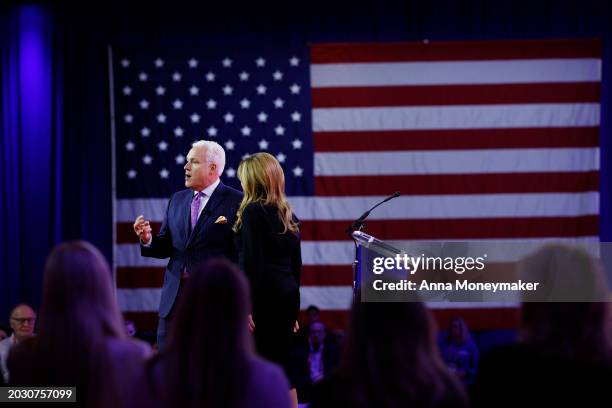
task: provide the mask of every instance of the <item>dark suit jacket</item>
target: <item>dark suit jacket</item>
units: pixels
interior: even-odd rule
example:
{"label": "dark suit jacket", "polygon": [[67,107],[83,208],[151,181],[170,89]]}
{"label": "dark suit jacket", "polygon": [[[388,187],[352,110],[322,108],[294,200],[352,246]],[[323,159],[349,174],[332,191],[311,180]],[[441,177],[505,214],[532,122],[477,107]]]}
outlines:
{"label": "dark suit jacket", "polygon": [[[309,363],[310,345],[307,343],[295,348],[295,354],[296,386],[300,402],[309,402],[313,383],[310,377],[310,365]],[[323,372],[325,377],[331,374],[338,366],[340,359],[340,353],[337,345],[330,341],[325,341],[322,352]]]}
{"label": "dark suit jacket", "polygon": [[[159,309],[160,317],[164,318],[168,316],[175,301],[178,292],[183,269],[191,270],[198,264],[210,258],[219,257],[225,257],[236,262],[237,254],[234,244],[232,227],[235,221],[237,210],[242,199],[242,193],[220,182],[209,199],[198,220],[193,232],[190,231],[190,212],[193,195],[193,190],[189,189],[183,190],[174,194],[169,201],[166,214],[159,233],[153,237],[150,247],[141,245],[141,256],[161,258],[170,258],[165,273]],[[227,220],[226,224],[215,223],[219,216],[224,216]]]}
{"label": "dark suit jacket", "polygon": [[[299,298],[301,263],[300,235],[289,232],[282,234],[283,226],[278,216],[277,207],[269,205],[264,206],[257,203],[252,203],[245,207],[242,214],[242,224],[236,238],[236,246],[238,247],[239,265],[246,274],[250,282],[254,308],[255,310],[259,302],[273,302],[277,299],[292,296]],[[299,300],[295,311],[296,319],[299,306]],[[298,221],[294,214],[294,221]]]}

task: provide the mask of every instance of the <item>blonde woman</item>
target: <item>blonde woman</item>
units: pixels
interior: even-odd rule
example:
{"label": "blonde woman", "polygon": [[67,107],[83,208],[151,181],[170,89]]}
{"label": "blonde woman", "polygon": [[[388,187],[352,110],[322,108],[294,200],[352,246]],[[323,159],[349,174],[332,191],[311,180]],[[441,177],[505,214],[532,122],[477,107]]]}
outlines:
{"label": "blonde woman", "polygon": [[301,263],[300,238],[298,221],[286,199],[284,192],[285,184],[283,171],[277,160],[269,153],[258,153],[243,160],[238,169],[238,176],[244,191],[244,198],[240,204],[234,229],[238,251],[239,265],[246,274],[251,287],[252,299],[252,315],[249,321],[250,328],[253,332],[257,351],[259,355],[282,366],[289,380],[292,400],[296,404],[295,382],[292,377],[291,362],[292,338],[299,309],[299,294]]}

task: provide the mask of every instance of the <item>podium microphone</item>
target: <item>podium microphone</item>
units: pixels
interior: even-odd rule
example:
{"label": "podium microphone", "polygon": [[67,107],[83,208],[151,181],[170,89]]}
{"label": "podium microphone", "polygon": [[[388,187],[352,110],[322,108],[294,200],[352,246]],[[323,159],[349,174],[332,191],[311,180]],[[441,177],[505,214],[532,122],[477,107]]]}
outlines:
{"label": "podium microphone", "polygon": [[351,236],[352,232],[360,229],[364,226],[364,221],[375,208],[388,201],[392,199],[400,196],[400,192],[396,191],[391,195],[380,202],[365,212],[346,229],[345,233]]}

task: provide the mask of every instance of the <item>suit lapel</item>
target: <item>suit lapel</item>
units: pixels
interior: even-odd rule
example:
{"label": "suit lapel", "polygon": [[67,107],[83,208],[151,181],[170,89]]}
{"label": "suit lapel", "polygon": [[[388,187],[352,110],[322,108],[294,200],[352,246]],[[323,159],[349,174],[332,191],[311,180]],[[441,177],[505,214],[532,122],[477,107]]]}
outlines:
{"label": "suit lapel", "polygon": [[197,221],[194,229],[190,235],[188,240],[187,245],[190,245],[196,235],[202,233],[206,226],[210,223],[211,215],[210,215],[218,205],[222,202],[225,195],[225,188],[223,183],[219,183],[219,184],[209,199],[204,208],[200,216]]}
{"label": "suit lapel", "polygon": [[190,219],[191,209],[191,203],[193,199],[193,191],[189,189],[189,194],[186,194],[186,198],[184,203],[181,205],[183,206],[185,231],[185,241],[188,241],[191,234],[191,223]]}
{"label": "suit lapel", "polygon": [[225,193],[225,187],[221,182],[219,184],[208,201],[203,211],[204,211],[210,214],[223,200]]}

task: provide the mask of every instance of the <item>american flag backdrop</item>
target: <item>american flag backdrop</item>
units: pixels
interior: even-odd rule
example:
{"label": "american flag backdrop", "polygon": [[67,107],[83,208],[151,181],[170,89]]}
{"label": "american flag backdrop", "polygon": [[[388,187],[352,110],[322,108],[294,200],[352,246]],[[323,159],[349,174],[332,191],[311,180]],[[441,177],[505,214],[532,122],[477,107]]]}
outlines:
{"label": "american flag backdrop", "polygon": [[[183,164],[192,141],[211,139],[226,147],[227,162],[222,182],[240,188],[235,173],[242,156],[262,150],[275,154],[285,170],[288,197],[302,223],[302,307],[318,305],[330,321],[343,322],[351,300],[353,245],[343,234],[346,226],[368,208],[397,189],[403,195],[374,210],[365,226],[369,234],[391,241],[484,239],[508,240],[535,239],[598,240],[599,195],[598,191],[601,48],[597,40],[543,40],[523,41],[354,44],[325,44],[287,49],[124,50],[114,48],[113,67],[115,138],[115,258],[117,293],[122,308],[132,319],[155,318],[166,261],[141,257],[131,223],[141,213],[159,229],[170,194],[183,188]],[[500,321],[507,311],[474,309],[471,317]]]}

